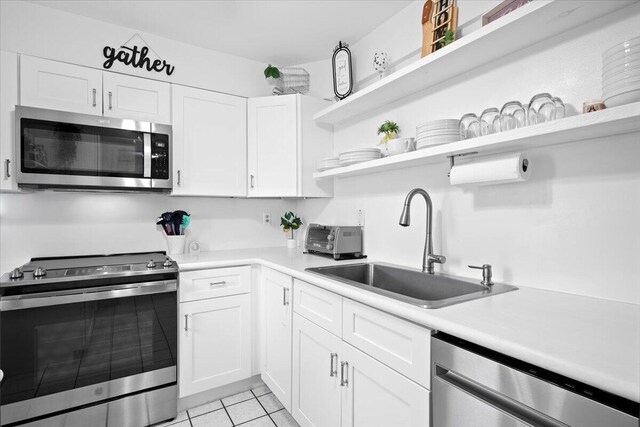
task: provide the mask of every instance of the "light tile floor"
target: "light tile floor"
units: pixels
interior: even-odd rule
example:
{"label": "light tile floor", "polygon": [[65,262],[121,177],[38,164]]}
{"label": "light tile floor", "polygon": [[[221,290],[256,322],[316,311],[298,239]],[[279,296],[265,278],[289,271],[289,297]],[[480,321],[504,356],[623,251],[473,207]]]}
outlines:
{"label": "light tile floor", "polygon": [[153,427],[232,427],[236,426],[247,427],[300,427],[267,386],[262,386],[254,389],[249,390],[202,405],[180,413],[174,420],[156,425]]}

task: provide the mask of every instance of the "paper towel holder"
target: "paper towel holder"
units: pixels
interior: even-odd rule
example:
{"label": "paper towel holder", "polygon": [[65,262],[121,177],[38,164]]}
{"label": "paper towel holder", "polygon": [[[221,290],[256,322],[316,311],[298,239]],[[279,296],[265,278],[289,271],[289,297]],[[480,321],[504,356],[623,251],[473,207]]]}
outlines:
{"label": "paper towel holder", "polygon": [[462,157],[470,155],[475,155],[479,153],[476,151],[472,151],[474,152],[469,152],[451,155],[447,156],[448,160],[449,158],[450,169],[448,173],[448,177],[450,177],[451,170],[454,166],[455,162],[454,159],[457,157]]}

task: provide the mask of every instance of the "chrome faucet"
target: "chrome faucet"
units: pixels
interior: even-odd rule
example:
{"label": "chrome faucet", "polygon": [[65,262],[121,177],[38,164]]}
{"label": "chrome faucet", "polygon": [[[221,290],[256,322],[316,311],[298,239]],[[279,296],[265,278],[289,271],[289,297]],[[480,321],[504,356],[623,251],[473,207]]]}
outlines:
{"label": "chrome faucet", "polygon": [[447,261],[445,256],[433,254],[431,231],[432,233],[432,203],[429,194],[423,189],[417,188],[412,190],[407,194],[399,223],[401,226],[406,227],[410,225],[410,208],[413,197],[417,194],[421,195],[425,198],[426,204],[426,236],[424,253],[422,271],[430,274],[434,274],[434,263],[444,264]]}

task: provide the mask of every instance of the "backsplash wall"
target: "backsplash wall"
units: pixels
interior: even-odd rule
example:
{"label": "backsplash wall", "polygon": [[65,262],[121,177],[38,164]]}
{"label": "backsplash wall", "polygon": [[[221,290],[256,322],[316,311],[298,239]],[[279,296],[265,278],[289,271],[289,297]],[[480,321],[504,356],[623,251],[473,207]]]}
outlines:
{"label": "backsplash wall", "polygon": [[[420,267],[425,236],[424,202],[416,198],[412,208],[412,226],[401,228],[398,223],[405,195],[415,186],[429,190],[434,206],[434,250],[449,259],[444,266],[435,266],[438,270],[479,279],[478,271],[468,269],[467,265],[488,263],[494,265],[494,279],[514,284],[630,302],[640,303],[639,266],[637,259],[640,247],[640,133],[617,137],[528,150],[533,166],[531,179],[525,183],[470,188],[450,186],[447,179],[448,164],[445,158],[438,164],[335,180],[335,197],[330,200],[306,200],[298,203],[305,222],[356,224],[358,209],[365,209],[365,249],[370,258],[415,267]],[[380,140],[375,129],[385,120],[397,121],[405,138],[415,136],[415,126],[429,120],[460,117],[467,112],[479,113],[486,107],[500,107],[506,102],[515,99],[525,103],[536,93],[547,91],[561,98],[577,110],[585,100],[601,97],[601,53],[616,42],[640,35],[640,3],[604,18],[496,61],[360,118],[335,126],[334,147],[336,153],[349,148],[373,146]],[[408,20],[408,14],[400,12],[352,47],[362,76],[362,67],[369,67],[376,45],[384,46],[392,58],[412,50],[405,45],[387,45],[388,29],[416,26],[417,19]],[[330,97],[330,64],[309,64],[314,85],[326,91],[319,96]],[[417,47],[420,42],[418,29],[414,42]]]}

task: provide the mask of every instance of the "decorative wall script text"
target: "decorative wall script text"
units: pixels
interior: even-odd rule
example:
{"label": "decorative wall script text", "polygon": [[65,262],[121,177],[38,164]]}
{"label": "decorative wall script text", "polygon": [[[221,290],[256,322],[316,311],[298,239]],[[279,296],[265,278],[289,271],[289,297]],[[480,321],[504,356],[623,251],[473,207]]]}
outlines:
{"label": "decorative wall script text", "polygon": [[106,60],[103,64],[104,69],[110,69],[116,60],[126,65],[130,65],[136,68],[146,68],[147,71],[166,72],[166,74],[170,76],[173,72],[175,68],[164,60],[156,59],[152,61],[151,59],[147,57],[149,50],[146,46],[139,49],[137,45],[132,48],[124,46],[121,46],[119,50],[109,46],[105,46],[103,50],[103,54]]}

